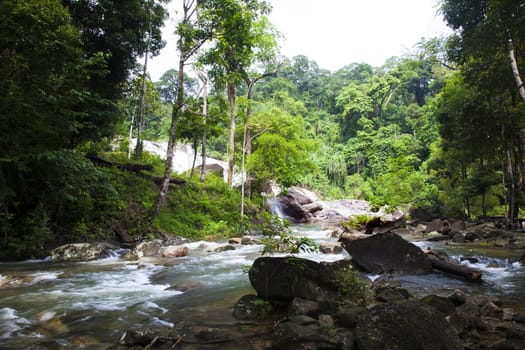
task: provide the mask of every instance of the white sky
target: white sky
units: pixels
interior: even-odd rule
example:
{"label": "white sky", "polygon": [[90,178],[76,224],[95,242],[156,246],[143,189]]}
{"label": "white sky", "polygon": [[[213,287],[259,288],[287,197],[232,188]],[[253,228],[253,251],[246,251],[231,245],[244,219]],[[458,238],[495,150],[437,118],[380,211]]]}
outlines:
{"label": "white sky", "polygon": [[[269,17],[272,22],[285,38],[281,45],[281,51],[284,56],[291,58],[297,55],[304,55],[318,63],[319,67],[333,71],[355,62],[363,62],[380,67],[389,57],[402,55],[413,49],[415,44],[423,38],[431,38],[450,33],[438,11],[438,0],[267,0],[273,5],[273,10]],[[157,80],[166,70],[177,67],[177,56],[175,39],[171,34],[175,27],[175,15],[172,11],[182,4],[180,0],[173,0],[170,5],[170,18],[163,32],[167,43],[160,55],[150,60],[148,70],[153,81]]]}

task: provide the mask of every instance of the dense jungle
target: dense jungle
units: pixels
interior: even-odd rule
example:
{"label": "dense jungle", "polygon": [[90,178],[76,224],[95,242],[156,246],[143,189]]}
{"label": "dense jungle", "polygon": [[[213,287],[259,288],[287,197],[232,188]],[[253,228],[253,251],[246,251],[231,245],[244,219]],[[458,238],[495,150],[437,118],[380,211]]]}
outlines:
{"label": "dense jungle", "polygon": [[[414,47],[376,67],[366,62],[352,62],[332,72],[305,55],[286,57],[280,53],[281,32],[269,20],[272,4],[263,0],[0,0],[0,326],[1,349],[279,349],[430,350],[453,349],[521,350],[525,341],[525,241],[522,212],[524,204],[525,52],[525,2],[521,0],[438,0],[439,13],[451,29],[451,35],[421,39]],[[171,65],[158,80],[148,75],[148,65],[166,44],[162,29],[170,26],[178,41]],[[176,14],[167,10],[175,2]]]}
{"label": "dense jungle", "polygon": [[[487,216],[503,216],[512,227],[519,217],[523,194],[523,129],[525,94],[520,72],[524,72],[524,4],[520,1],[442,1],[439,10],[455,33],[449,37],[425,38],[407,56],[390,58],[380,67],[351,62],[335,72],[324,70],[304,55],[291,58],[279,56],[278,32],[266,18],[271,9],[265,1],[182,1],[179,20],[174,29],[178,35],[178,61],[156,82],[146,76],[147,57],[158,53],[163,44],[160,28],[167,19],[166,1],[136,0],[123,3],[116,1],[5,1],[1,3],[1,103],[0,220],[2,260],[41,257],[47,249],[68,242],[102,240],[114,234],[115,226],[123,227],[134,237],[153,237],[167,233],[189,237],[228,236],[245,230],[261,210],[270,182],[285,188],[299,184],[329,198],[365,199],[377,207],[422,208],[445,216],[474,219]],[[192,170],[182,174],[172,174],[173,157],[160,158],[143,151],[143,140],[167,142],[169,151],[176,143],[192,144],[199,154],[227,161],[230,175],[226,184],[210,172]],[[234,169],[244,177],[243,185],[233,182]],[[181,181],[168,186],[172,175]]]}

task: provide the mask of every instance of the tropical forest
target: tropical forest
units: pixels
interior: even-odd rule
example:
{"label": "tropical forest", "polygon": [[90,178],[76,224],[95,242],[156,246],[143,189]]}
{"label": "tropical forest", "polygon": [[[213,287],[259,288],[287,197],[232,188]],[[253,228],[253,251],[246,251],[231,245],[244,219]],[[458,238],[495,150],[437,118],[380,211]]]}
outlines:
{"label": "tropical forest", "polygon": [[[525,341],[525,214],[525,0],[439,0],[438,13],[450,29],[450,35],[422,39],[403,55],[391,57],[378,67],[365,62],[352,62],[332,72],[305,55],[286,57],[281,52],[282,33],[269,19],[273,6],[265,0],[1,0],[0,5],[0,327],[0,348],[14,349],[521,349]],[[156,80],[147,73],[152,60],[166,44],[165,28],[174,33],[177,40],[171,66]]]}

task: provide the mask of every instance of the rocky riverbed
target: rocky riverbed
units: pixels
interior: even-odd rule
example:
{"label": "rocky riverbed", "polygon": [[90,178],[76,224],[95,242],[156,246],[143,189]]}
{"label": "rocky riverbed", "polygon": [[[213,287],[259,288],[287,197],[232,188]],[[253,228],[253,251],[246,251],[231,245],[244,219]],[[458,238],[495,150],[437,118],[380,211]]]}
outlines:
{"label": "rocky riverbed", "polygon": [[[77,244],[55,250],[47,260],[0,266],[0,347],[7,349],[174,349],[384,349],[387,344],[390,349],[518,349],[525,342],[523,294],[525,290],[523,263],[523,234],[518,231],[505,231],[492,222],[475,224],[451,219],[409,220],[400,212],[389,213],[371,210],[365,201],[322,202],[307,191],[296,189],[302,199],[290,192],[286,195],[299,204],[309,219],[292,219],[306,223],[294,227],[294,235],[312,238],[322,246],[319,253],[303,253],[291,258],[286,253],[260,258],[261,238],[253,235],[222,242],[192,242],[177,238],[144,242],[124,250],[104,244]],[[410,259],[385,259],[392,254],[365,255],[367,264],[347,242],[375,241],[378,237],[391,237],[396,242],[411,246],[397,250]],[[447,256],[453,263],[482,271],[482,281],[476,283],[434,270],[427,262],[425,254],[429,249]],[[342,224],[355,214],[377,218],[374,224],[359,231]],[[290,218],[290,213],[281,202],[273,209]],[[393,253],[392,243],[375,244]],[[401,261],[401,269],[391,265],[391,261]]]}

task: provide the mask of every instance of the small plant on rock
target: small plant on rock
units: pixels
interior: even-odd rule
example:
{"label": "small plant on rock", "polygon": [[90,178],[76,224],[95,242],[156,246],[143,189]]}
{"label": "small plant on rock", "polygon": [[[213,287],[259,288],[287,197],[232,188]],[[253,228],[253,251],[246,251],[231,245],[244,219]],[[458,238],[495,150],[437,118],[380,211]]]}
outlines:
{"label": "small plant on rock", "polygon": [[340,291],[339,293],[342,298],[341,302],[350,301],[363,306],[367,305],[372,296],[372,292],[369,285],[366,280],[360,277],[355,270],[349,267],[344,267],[334,271],[334,276],[336,281],[340,287]]}
{"label": "small plant on rock", "polygon": [[342,223],[342,226],[348,231],[358,230],[363,230],[367,224],[371,219],[368,215],[364,214],[360,214],[350,217],[347,221]]}
{"label": "small plant on rock", "polygon": [[294,236],[288,224],[288,222],[277,216],[269,215],[265,217],[266,224],[263,225],[262,232],[264,237],[262,239],[263,249],[261,253],[262,255],[266,255],[278,253],[288,253],[292,255],[298,254],[302,252],[314,252],[318,250],[318,246],[312,239],[305,237],[300,237]]}

